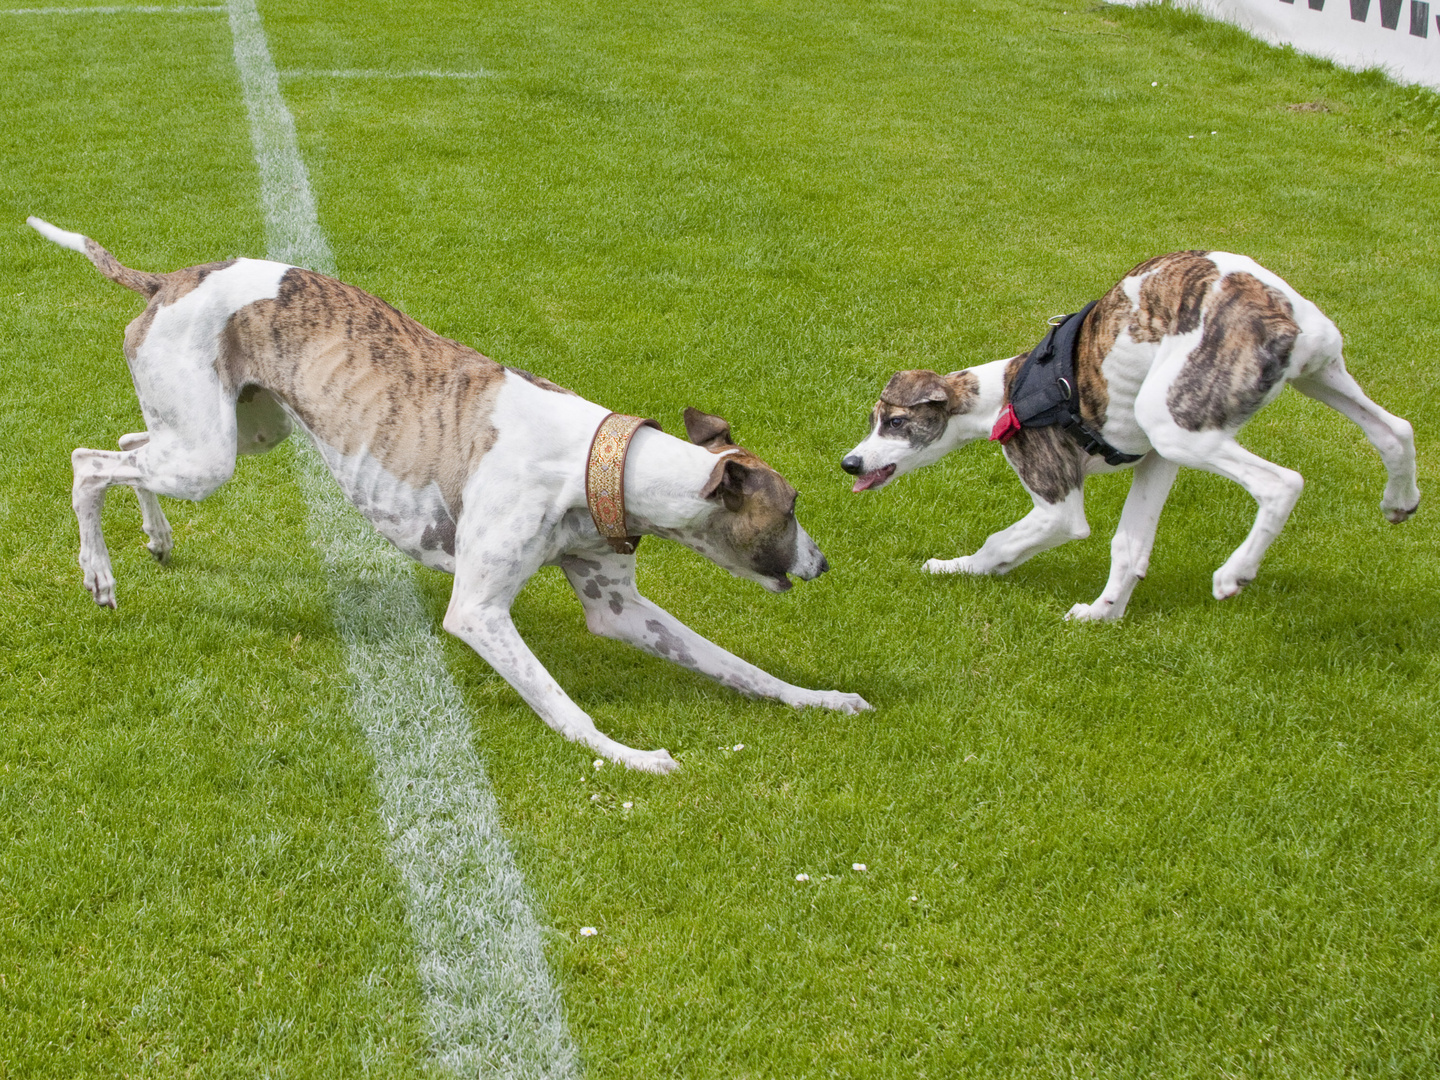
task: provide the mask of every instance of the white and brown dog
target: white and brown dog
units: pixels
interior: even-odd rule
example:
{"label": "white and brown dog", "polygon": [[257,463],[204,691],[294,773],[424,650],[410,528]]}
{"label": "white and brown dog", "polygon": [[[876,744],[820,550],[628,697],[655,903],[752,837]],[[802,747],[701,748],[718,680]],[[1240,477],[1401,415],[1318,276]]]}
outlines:
{"label": "white and brown dog", "polygon": [[[1265,553],[1287,519],[1304,485],[1301,475],[1247,452],[1235,439],[1239,428],[1288,384],[1355,421],[1380,455],[1389,475],[1380,506],[1387,520],[1399,524],[1414,513],[1419,503],[1412,426],[1373,403],[1344,368],[1340,333],[1329,318],[1277,276],[1246,257],[1218,252],[1187,251],[1156,257],[1136,267],[1095,304],[1080,326],[1073,357],[1082,425],[1119,453],[1140,456],[1112,546],[1112,568],[1105,589],[1093,603],[1073,605],[1066,618],[1110,621],[1121,617],[1137,583],[1146,573],[1160,512],[1181,464],[1235,480],[1258,501],[1258,518],[1242,544],[1213,575],[1215,598],[1232,597],[1254,578]],[[929,370],[902,371],[893,376],[871,414],[871,434],[842,459],[843,470],[857,476],[854,491],[878,489],[895,477],[932,463],[959,446],[994,433],[1025,355],[943,375]],[[1034,502],[1034,510],[1010,527],[990,536],[974,555],[925,563],[930,573],[1003,574],[1041,551],[1089,534],[1082,501],[1085,476],[1118,468],[1093,455],[1060,426],[1022,428],[1005,442],[1003,452]]]}
{"label": "white and brown dog", "polygon": [[[305,269],[246,258],[159,274],[127,269],[91,239],[30,218],[44,237],[87,255],[102,274],[149,299],[145,309],[126,329],[124,349],[148,430],[120,438],[121,452],[75,449],[73,493],[85,586],[100,605],[115,606],[114,578],[100,523],[107,488],[126,484],[138,492],[149,551],[163,562],[171,552],[171,532],[156,495],[201,500],[231,477],[238,455],[269,451],[298,425],[310,434],[346,496],[384,537],[415,560],[456,577],[443,626],[473,647],[554,730],[632,768],[664,774],[677,766],[667,751],[637,752],[603,735],[536,659],[513,626],[509,608],[524,582],[543,565],[560,565],[582,604],[589,630],[662,656],[748,695],[853,713],[870,707],[858,695],[794,687],[717,647],[638,593],[632,544],[602,538],[587,497],[591,446],[610,411],[529,373],[504,367],[465,346],[441,337],[362,290]],[[717,417],[686,410],[688,442],[640,425],[610,464],[624,487],[620,531],[668,537],[776,593],[825,572],[828,563],[795,518],[796,490],[759,458],[731,443],[729,425]]]}

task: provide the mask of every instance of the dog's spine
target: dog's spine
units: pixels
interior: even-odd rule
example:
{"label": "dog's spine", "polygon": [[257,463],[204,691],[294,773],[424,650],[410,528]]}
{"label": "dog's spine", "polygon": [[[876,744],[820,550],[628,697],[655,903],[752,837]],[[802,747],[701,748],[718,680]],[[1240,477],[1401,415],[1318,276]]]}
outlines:
{"label": "dog's spine", "polygon": [[63,230],[35,216],[29,216],[26,222],[43,236],[59,245],[85,254],[100,273],[123,286],[148,298],[153,296],[163,285],[163,275],[138,271],[124,266],[107,250],[93,240],[81,234]]}

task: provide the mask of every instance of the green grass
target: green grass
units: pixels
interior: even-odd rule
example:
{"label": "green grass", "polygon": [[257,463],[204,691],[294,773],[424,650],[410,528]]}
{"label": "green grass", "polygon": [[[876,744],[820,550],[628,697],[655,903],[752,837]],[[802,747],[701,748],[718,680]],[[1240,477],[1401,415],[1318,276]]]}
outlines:
{"label": "green grass", "polygon": [[[558,571],[539,574],[516,605],[521,634],[604,731],[632,745],[669,747],[685,767],[668,779],[623,774],[547,731],[508,686],[457,641],[447,647],[524,871],[555,932],[548,949],[590,1077],[1431,1076],[1440,1066],[1440,771],[1440,545],[1430,510],[1394,529],[1377,512],[1384,471],[1355,428],[1291,393],[1245,429],[1247,446],[1306,475],[1307,490],[1252,587],[1224,605],[1209,599],[1209,576],[1246,532],[1254,504],[1233,484],[1186,472],[1165,513],[1151,569],[1121,626],[1066,626],[1060,615],[1100,591],[1127,479],[1091,480],[1091,539],[1045,554],[1001,579],[930,579],[921,561],[971,550],[1029,504],[993,447],[973,447],[875,497],[852,497],[837,462],[895,367],[954,368],[1018,351],[1142,258],[1183,247],[1250,253],[1320,304],[1347,334],[1349,367],[1375,399],[1416,424],[1423,488],[1433,494],[1440,254],[1433,205],[1440,122],[1435,95],[1344,72],[1173,10],[1002,4],[725,4],[261,4],[339,272],[445,333],[676,432],[685,404],[717,412],[802,490],[801,516],[835,566],[824,578],[773,598],[663,541],[641,548],[642,588],[698,630],[793,682],[862,692],[878,710],[847,718],[748,701],[612,642],[591,639]],[[171,569],[149,565],[131,496],[114,492],[106,515],[121,609],[97,612],[79,584],[66,454],[139,427],[118,344],[139,303],[22,226],[28,212],[95,236],[131,266],[165,269],[262,248],[257,183],[224,17],[6,18],[0,248],[0,603],[0,1075],[406,1075],[427,1071],[408,931],[377,823],[363,742],[345,713],[344,663],[286,455],[244,461],[233,483],[201,505],[167,503],[178,537]],[[489,79],[340,79],[304,71],[483,70]],[[416,571],[438,621],[450,580]]]}

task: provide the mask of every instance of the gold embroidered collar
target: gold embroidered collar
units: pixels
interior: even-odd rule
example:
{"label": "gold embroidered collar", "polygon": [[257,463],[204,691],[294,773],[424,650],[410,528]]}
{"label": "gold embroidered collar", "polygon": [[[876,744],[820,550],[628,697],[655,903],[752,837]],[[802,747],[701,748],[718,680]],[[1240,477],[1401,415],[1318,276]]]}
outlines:
{"label": "gold embroidered collar", "polygon": [[600,424],[593,438],[587,459],[585,483],[588,506],[597,529],[617,554],[632,554],[639,542],[641,536],[629,534],[626,524],[624,493],[624,467],[631,440],[640,427],[647,426],[660,430],[660,426],[655,420],[610,412]]}

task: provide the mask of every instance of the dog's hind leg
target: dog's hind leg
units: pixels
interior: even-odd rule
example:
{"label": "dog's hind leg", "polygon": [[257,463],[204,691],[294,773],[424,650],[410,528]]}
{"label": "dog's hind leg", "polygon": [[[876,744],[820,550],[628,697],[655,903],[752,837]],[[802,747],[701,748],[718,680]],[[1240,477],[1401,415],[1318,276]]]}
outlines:
{"label": "dog's hind leg", "polygon": [[1386,411],[1371,400],[1345,368],[1343,360],[1339,358],[1314,374],[1296,378],[1291,384],[1300,392],[1329,406],[1355,422],[1378,452],[1387,471],[1388,479],[1382,498],[1381,509],[1388,521],[1398,524],[1406,520],[1418,510],[1420,494],[1416,481],[1416,461],[1412,426],[1405,420]]}
{"label": "dog's hind leg", "polygon": [[[86,588],[100,606],[116,607],[113,570],[101,525],[101,514],[107,490],[118,483],[133,487],[141,494],[142,512],[155,493],[195,500],[205,497],[227,480],[234,470],[234,447],[213,447],[198,451],[181,446],[175,438],[149,439],[130,449],[117,452],[78,448],[72,453],[73,480],[72,503],[80,530],[79,560]],[[151,521],[161,536],[169,532],[168,521],[161,533],[155,521]],[[156,501],[152,509],[165,521]]]}
{"label": "dog's hind leg", "polygon": [[1242,486],[1258,503],[1256,519],[1245,539],[1213,576],[1212,592],[1217,600],[1236,595],[1253,580],[1268,548],[1282,529],[1304,487],[1303,477],[1297,472],[1270,462],[1243,448],[1228,431],[1213,430],[1197,433],[1186,431],[1171,423],[1167,425],[1151,424],[1145,431],[1157,453],[1183,466],[1205,470],[1230,479]]}
{"label": "dog's hind leg", "polygon": [[971,574],[1003,574],[1037,554],[1073,539],[1082,539],[1090,535],[1083,504],[1083,488],[1076,486],[1055,502],[1048,502],[1032,492],[1035,504],[1029,514],[1009,527],[991,535],[978,550],[971,555],[949,560],[931,559],[924,564],[924,571],[934,574],[966,573]]}
{"label": "dog's hind leg", "polygon": [[[142,530],[148,538],[147,548],[155,559],[163,565],[168,562],[173,546],[173,535],[172,530],[155,494],[147,489],[137,486],[135,490],[142,514]],[[135,449],[148,443],[150,436],[147,431],[122,435],[118,441],[122,450]]]}
{"label": "dog's hind leg", "polygon": [[584,609],[588,628],[594,633],[628,643],[648,653],[672,661],[746,695],[776,699],[796,708],[819,707],[852,714],[871,708],[859,695],[835,691],[815,691],[792,685],[743,660],[705,638],[639,593],[634,581],[635,556],[606,554],[593,556],[570,555],[561,564]]}
{"label": "dog's hind leg", "polygon": [[1161,512],[1178,472],[1178,466],[1153,451],[1136,464],[1132,482],[1111,547],[1112,557],[1109,579],[1101,595],[1091,604],[1075,604],[1065,618],[1080,621],[1112,621],[1120,619],[1136,586],[1146,575]]}

